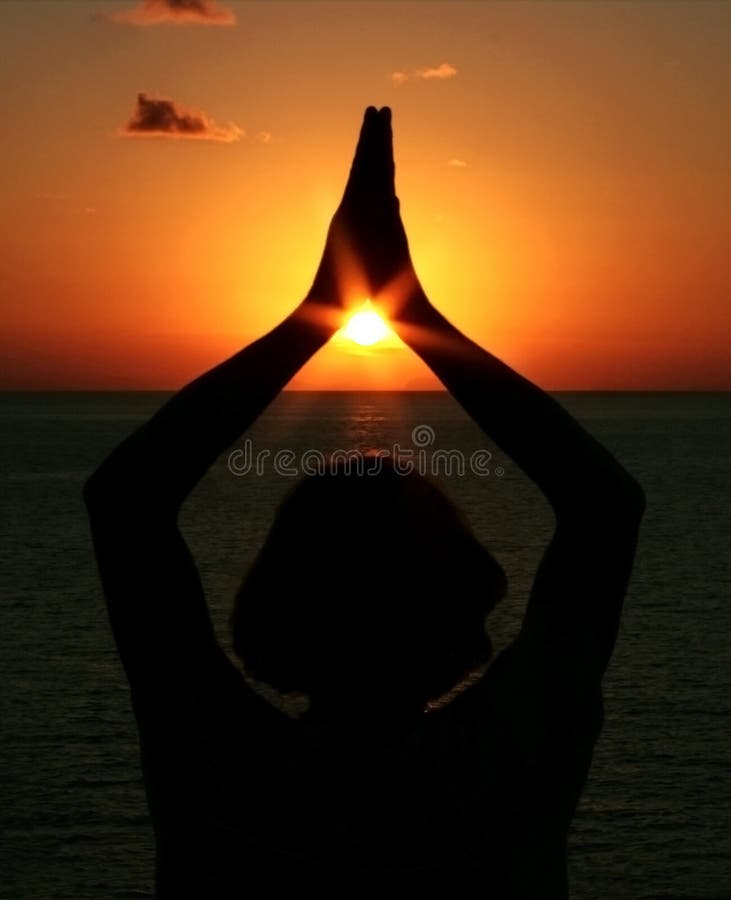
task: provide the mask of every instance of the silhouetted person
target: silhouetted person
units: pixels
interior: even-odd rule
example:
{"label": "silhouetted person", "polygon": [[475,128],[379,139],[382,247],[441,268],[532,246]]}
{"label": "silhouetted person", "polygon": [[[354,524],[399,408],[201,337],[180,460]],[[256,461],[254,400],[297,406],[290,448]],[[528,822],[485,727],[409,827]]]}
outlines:
{"label": "silhouetted person", "polygon": [[[157,898],[183,898],[376,897],[396,889],[405,897],[566,898],[566,834],[587,774],[602,719],[601,680],[613,649],[645,502],[633,478],[549,396],[461,334],[431,306],[414,273],[396,199],[389,110],[368,108],[343,201],[333,220],[314,285],[301,305],[274,330],[181,390],[104,461],[84,489],[114,635],[129,681],[139,730],[143,771],[157,845]],[[239,590],[232,619],[234,646],[248,672],[282,690],[305,691],[312,706],[299,720],[286,716],[255,693],[215,640],[196,567],[176,525],[183,501],[221,453],[232,445],[339,326],[345,282],[359,268],[372,294],[385,302],[400,334],[477,423],[543,491],[555,513],[555,531],[539,567],[520,634],[494,661],[484,619],[506,590],[503,572],[438,488],[418,475],[401,476],[386,459],[379,475],[350,475],[343,466],[300,483],[283,502],[266,543]],[[447,704],[432,703],[472,672],[485,672]]]}

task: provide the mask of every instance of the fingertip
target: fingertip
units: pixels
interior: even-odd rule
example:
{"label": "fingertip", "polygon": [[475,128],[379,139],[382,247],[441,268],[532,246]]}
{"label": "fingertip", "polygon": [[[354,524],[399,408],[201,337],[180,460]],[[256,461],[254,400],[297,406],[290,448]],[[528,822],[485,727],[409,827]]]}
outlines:
{"label": "fingertip", "polygon": [[371,105],[366,108],[364,116],[364,120],[367,121],[373,118],[378,115],[378,111],[377,111],[376,107]]}
{"label": "fingertip", "polygon": [[392,113],[391,108],[387,106],[381,108],[380,113],[386,124],[391,124]]}

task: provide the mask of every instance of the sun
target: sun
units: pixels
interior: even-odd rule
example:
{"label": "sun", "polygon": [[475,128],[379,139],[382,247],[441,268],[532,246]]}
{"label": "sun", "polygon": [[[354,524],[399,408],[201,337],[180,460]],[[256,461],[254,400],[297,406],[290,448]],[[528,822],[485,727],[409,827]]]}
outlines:
{"label": "sun", "polygon": [[362,308],[351,316],[343,329],[344,336],[363,346],[370,346],[385,338],[390,332],[388,325],[378,313],[371,308]]}

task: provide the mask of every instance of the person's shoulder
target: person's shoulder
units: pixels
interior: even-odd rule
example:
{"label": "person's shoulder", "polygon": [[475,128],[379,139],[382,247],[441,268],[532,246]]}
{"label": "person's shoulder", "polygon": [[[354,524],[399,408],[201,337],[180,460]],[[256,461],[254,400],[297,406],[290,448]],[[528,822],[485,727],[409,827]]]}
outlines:
{"label": "person's shoulder", "polygon": [[601,693],[601,684],[604,672],[604,665],[599,638],[590,617],[578,615],[568,616],[557,614],[552,608],[534,608],[528,611],[518,635],[500,654],[488,671],[493,686],[505,689],[553,696],[568,703],[594,702]]}
{"label": "person's shoulder", "polygon": [[224,727],[232,732],[250,732],[255,729],[260,735],[282,731],[291,720],[287,715],[266,699],[261,691],[251,684],[218,643],[211,642],[188,660],[188,665],[151,667],[144,675],[129,679],[133,704],[138,717],[151,715],[161,721],[177,718],[199,719],[201,725]]}
{"label": "person's shoulder", "polygon": [[510,740],[537,746],[559,732],[585,732],[594,739],[599,735],[603,718],[603,703],[600,674],[590,637],[584,639],[582,635],[555,632],[548,627],[542,634],[535,624],[530,630],[524,628],[516,638],[498,654],[481,679],[457,701],[455,712],[463,722],[473,722],[471,729],[488,737],[496,731],[510,736]]}

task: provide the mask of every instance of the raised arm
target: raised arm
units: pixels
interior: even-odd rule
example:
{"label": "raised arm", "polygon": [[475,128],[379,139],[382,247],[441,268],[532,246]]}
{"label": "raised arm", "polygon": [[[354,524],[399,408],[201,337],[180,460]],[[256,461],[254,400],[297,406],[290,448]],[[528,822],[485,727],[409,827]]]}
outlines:
{"label": "raised arm", "polygon": [[187,385],[170,399],[152,418],[118,446],[87,481],[84,495],[93,518],[110,510],[111,505],[134,506],[141,515],[174,521],[184,500],[222,452],[250,426],[306,362],[329,338],[334,330],[327,313],[320,315],[314,297],[309,296],[295,311],[269,333]]}
{"label": "raised arm", "polygon": [[[564,631],[582,627],[596,646],[596,656],[603,671],[614,646],[620,613],[635,553],[638,529],[644,506],[643,491],[617,460],[548,394],[462,334],[430,304],[413,269],[391,181],[381,202],[384,234],[398,235],[383,258],[389,259],[390,277],[380,296],[394,318],[399,335],[417,353],[488,436],[536,483],[551,504],[555,517],[555,533],[537,573],[528,608],[526,624],[534,618],[547,619]],[[383,156],[392,159],[390,115],[382,116]]]}
{"label": "raised arm", "polygon": [[213,650],[214,637],[197,569],[176,524],[182,502],[216,459],[258,416],[298,370],[327,339],[331,329],[311,318],[309,309],[305,303],[273,331],[182,389],[147,422],[117,447],[88,480],[84,490],[96,555],[113,632],[129,678],[158,667],[193,666],[201,651]]}
{"label": "raised arm", "polygon": [[115,637],[128,673],[185,659],[188,665],[196,652],[213,644],[213,633],[196,568],[176,525],[181,504],[215,461],[252,423],[340,325],[344,288],[342,268],[343,246],[359,228],[359,199],[368,188],[368,157],[374,110],[367,111],[343,201],[333,219],[315,281],[304,301],[278,327],[180,390],[153,417],[116,448],[87,481],[84,489],[97,559]]}
{"label": "raised arm", "polygon": [[527,616],[547,616],[564,631],[588,625],[603,670],[613,650],[623,601],[633,562],[644,501],[642,489],[613,456],[564,409],[546,393],[460,333],[422,297],[414,301],[420,304],[418,322],[400,327],[401,336],[442,381],[471,417],[540,488],[553,508],[556,529],[536,575]]}

